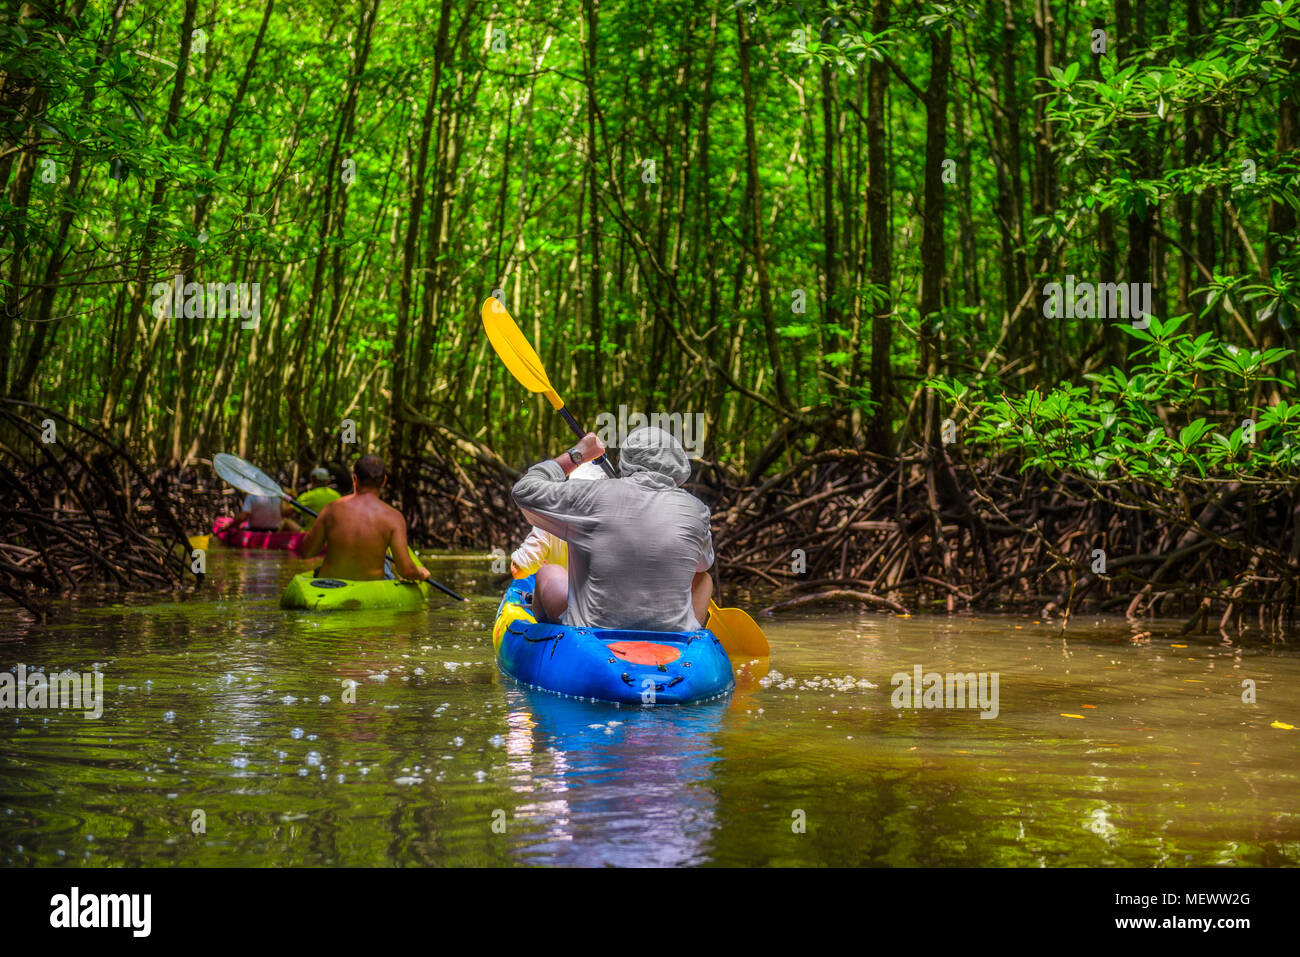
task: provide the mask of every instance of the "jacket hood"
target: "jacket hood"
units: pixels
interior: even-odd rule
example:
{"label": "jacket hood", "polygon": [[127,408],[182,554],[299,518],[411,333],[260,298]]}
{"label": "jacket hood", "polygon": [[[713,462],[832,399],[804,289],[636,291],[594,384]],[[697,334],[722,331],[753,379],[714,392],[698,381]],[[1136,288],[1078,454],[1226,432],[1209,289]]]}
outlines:
{"label": "jacket hood", "polygon": [[637,478],[640,483],[657,488],[670,488],[679,486],[690,476],[691,468],[686,452],[678,440],[668,432],[654,426],[642,426],[629,433],[620,450],[619,469],[621,478]]}

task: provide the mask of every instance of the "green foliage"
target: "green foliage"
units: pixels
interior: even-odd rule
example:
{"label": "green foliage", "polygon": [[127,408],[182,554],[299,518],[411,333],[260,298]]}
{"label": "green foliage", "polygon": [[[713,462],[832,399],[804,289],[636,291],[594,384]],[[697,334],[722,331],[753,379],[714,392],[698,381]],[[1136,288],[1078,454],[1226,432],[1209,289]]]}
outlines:
{"label": "green foliage", "polygon": [[967,417],[967,438],[994,453],[1017,455],[1023,469],[1036,468],[1051,474],[1069,472],[1099,483],[1134,480],[1171,485],[1187,479],[1235,480],[1293,475],[1300,460],[1300,407],[1283,400],[1268,404],[1263,386],[1295,387],[1295,375],[1275,376],[1267,370],[1292,354],[1290,349],[1248,350],[1224,343],[1209,332],[1196,336],[1179,331],[1183,319],[1162,322],[1152,317],[1149,329],[1121,326],[1143,345],[1134,353],[1131,373],[1115,368],[1085,376],[1093,386],[1062,385],[1042,393],[1035,389],[1019,397],[977,393],[954,379],[937,380],[931,384]]}
{"label": "green foliage", "polygon": [[[1300,209],[1300,156],[1278,147],[1278,105],[1298,92],[1286,45],[1295,41],[1300,0],[1268,1],[1238,17],[1206,12],[1201,36],[1187,36],[1185,7],[1170,8],[1167,33],[1093,59],[1083,29],[1056,37],[1065,54],[1038,79],[1029,7],[993,3],[894,4],[878,30],[873,5],[740,2],[717,9],[681,0],[600,4],[594,65],[587,60],[587,7],[576,1],[452,7],[446,50],[437,50],[439,3],[384,0],[363,44],[370,1],[342,6],[311,0],[277,5],[252,65],[262,6],[223,6],[190,60],[175,122],[168,124],[184,6],[175,0],[127,4],[114,34],[112,5],[88,4],[80,22],[0,22],[7,180],[0,184],[0,354],[11,356],[0,389],[13,389],[29,356],[36,369],[25,395],[93,420],[161,458],[174,431],[203,453],[242,434],[273,459],[333,436],[346,406],[374,441],[407,409],[526,456],[549,435],[515,385],[488,364],[476,310],[492,288],[507,289],[522,325],[569,394],[610,405],[662,396],[677,409],[708,409],[721,457],[741,462],[765,447],[787,414],[745,394],[775,397],[772,349],[781,359],[792,407],[843,418],[853,409],[882,410],[902,444],[915,436],[923,332],[950,378],[968,381],[971,395],[1074,396],[1080,388],[1147,435],[1160,421],[1138,413],[1143,400],[1185,415],[1216,423],[1185,442],[1202,460],[1227,409],[1269,412],[1256,393],[1292,398],[1290,335],[1300,313],[1300,241],[1269,232],[1280,208]],[[1125,261],[1127,215],[1152,216],[1169,238],[1153,242],[1168,312],[1192,314],[1158,343],[1133,332],[1097,366],[1074,358],[1095,355],[1100,326],[1084,319],[1008,341],[1001,325],[1037,273],[1039,248],[1051,247],[1053,271],[1098,277],[1101,212],[1115,213],[1113,268]],[[960,178],[945,183],[943,309],[922,327],[918,311],[926,126],[933,39],[952,34],[946,143]],[[159,323],[140,303],[143,286],[170,278],[184,261],[197,281],[260,282],[265,319],[255,332],[213,320]],[[888,287],[876,287],[868,228],[868,68],[884,64]],[[1208,200],[1214,227],[1204,271],[1182,255],[1203,238],[1184,233],[1174,203]],[[888,312],[890,395],[873,394],[872,319]],[[749,193],[748,125],[753,124],[767,297],[764,304]],[[1045,206],[1013,193],[1048,177],[1054,192]],[[749,39],[750,97],[739,77],[741,22]],[[55,293],[47,322],[33,319],[51,269]],[[1218,138],[1189,159],[1182,147],[1192,129]],[[1264,447],[1238,444],[1239,459],[1261,465]],[[331,162],[336,150],[356,171],[346,183]],[[1038,152],[1039,104],[1052,149]],[[1161,450],[1177,466],[1197,470],[1179,449]],[[792,291],[806,293],[806,312],[792,313]],[[1005,117],[1022,117],[1015,143]]]}

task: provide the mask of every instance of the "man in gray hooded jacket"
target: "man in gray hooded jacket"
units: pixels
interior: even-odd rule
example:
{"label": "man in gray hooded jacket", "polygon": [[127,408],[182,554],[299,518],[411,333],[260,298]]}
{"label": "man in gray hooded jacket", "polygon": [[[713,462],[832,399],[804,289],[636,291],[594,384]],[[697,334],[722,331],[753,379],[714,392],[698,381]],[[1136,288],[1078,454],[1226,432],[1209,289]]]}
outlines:
{"label": "man in gray hooded jacket", "polygon": [[620,478],[598,482],[569,482],[566,477],[583,462],[595,460],[606,451],[598,438],[590,432],[569,452],[532,466],[513,488],[513,497],[531,523],[568,542],[569,568],[543,564],[537,574],[532,608],[538,619],[578,626],[688,632],[704,627],[713,585],[707,570],[714,560],[708,507],[679,486],[691,475],[687,454],[674,436],[656,427],[642,427],[629,434],[620,452]]}

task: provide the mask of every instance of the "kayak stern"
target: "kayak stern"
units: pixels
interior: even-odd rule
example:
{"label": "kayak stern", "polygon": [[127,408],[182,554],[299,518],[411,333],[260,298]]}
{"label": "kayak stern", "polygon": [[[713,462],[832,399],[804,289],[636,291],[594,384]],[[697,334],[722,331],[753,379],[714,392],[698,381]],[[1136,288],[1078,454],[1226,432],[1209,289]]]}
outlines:
{"label": "kayak stern", "polygon": [[533,576],[512,582],[499,608],[493,639],[500,669],[507,675],[526,684],[563,695],[611,702],[649,705],[690,703],[720,696],[734,688],[734,676],[729,659],[716,636],[706,629],[684,633],[574,627],[536,622],[528,610]]}
{"label": "kayak stern", "polygon": [[424,606],[431,592],[430,585],[394,579],[367,581],[352,581],[324,578],[313,578],[311,572],[304,572],[294,576],[281,598],[280,607],[287,609],[318,611],[337,611],[383,609],[418,609]]}

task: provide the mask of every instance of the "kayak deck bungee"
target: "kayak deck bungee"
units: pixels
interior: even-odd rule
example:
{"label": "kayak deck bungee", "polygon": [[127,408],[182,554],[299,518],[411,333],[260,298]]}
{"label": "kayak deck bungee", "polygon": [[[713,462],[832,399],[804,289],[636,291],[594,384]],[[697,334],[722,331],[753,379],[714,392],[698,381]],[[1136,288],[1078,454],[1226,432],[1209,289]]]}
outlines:
{"label": "kayak deck bungee", "polygon": [[577,627],[536,622],[530,610],[534,575],[515,580],[508,588],[498,610],[493,631],[493,643],[498,665],[504,674],[527,685],[563,695],[617,703],[644,704],[679,704],[705,700],[728,693],[735,685],[731,662],[716,636],[706,629],[683,633]]}
{"label": "kayak deck bungee", "polygon": [[242,526],[235,527],[233,517],[223,516],[216,519],[213,524],[213,535],[225,545],[238,548],[268,550],[295,550],[304,538],[304,533],[254,531]]}
{"label": "kayak deck bungee", "polygon": [[313,578],[311,572],[305,572],[294,576],[281,598],[281,608],[318,611],[342,610],[399,609],[419,609],[425,605],[432,591],[427,583],[388,579],[365,581],[354,581],[325,578]]}

